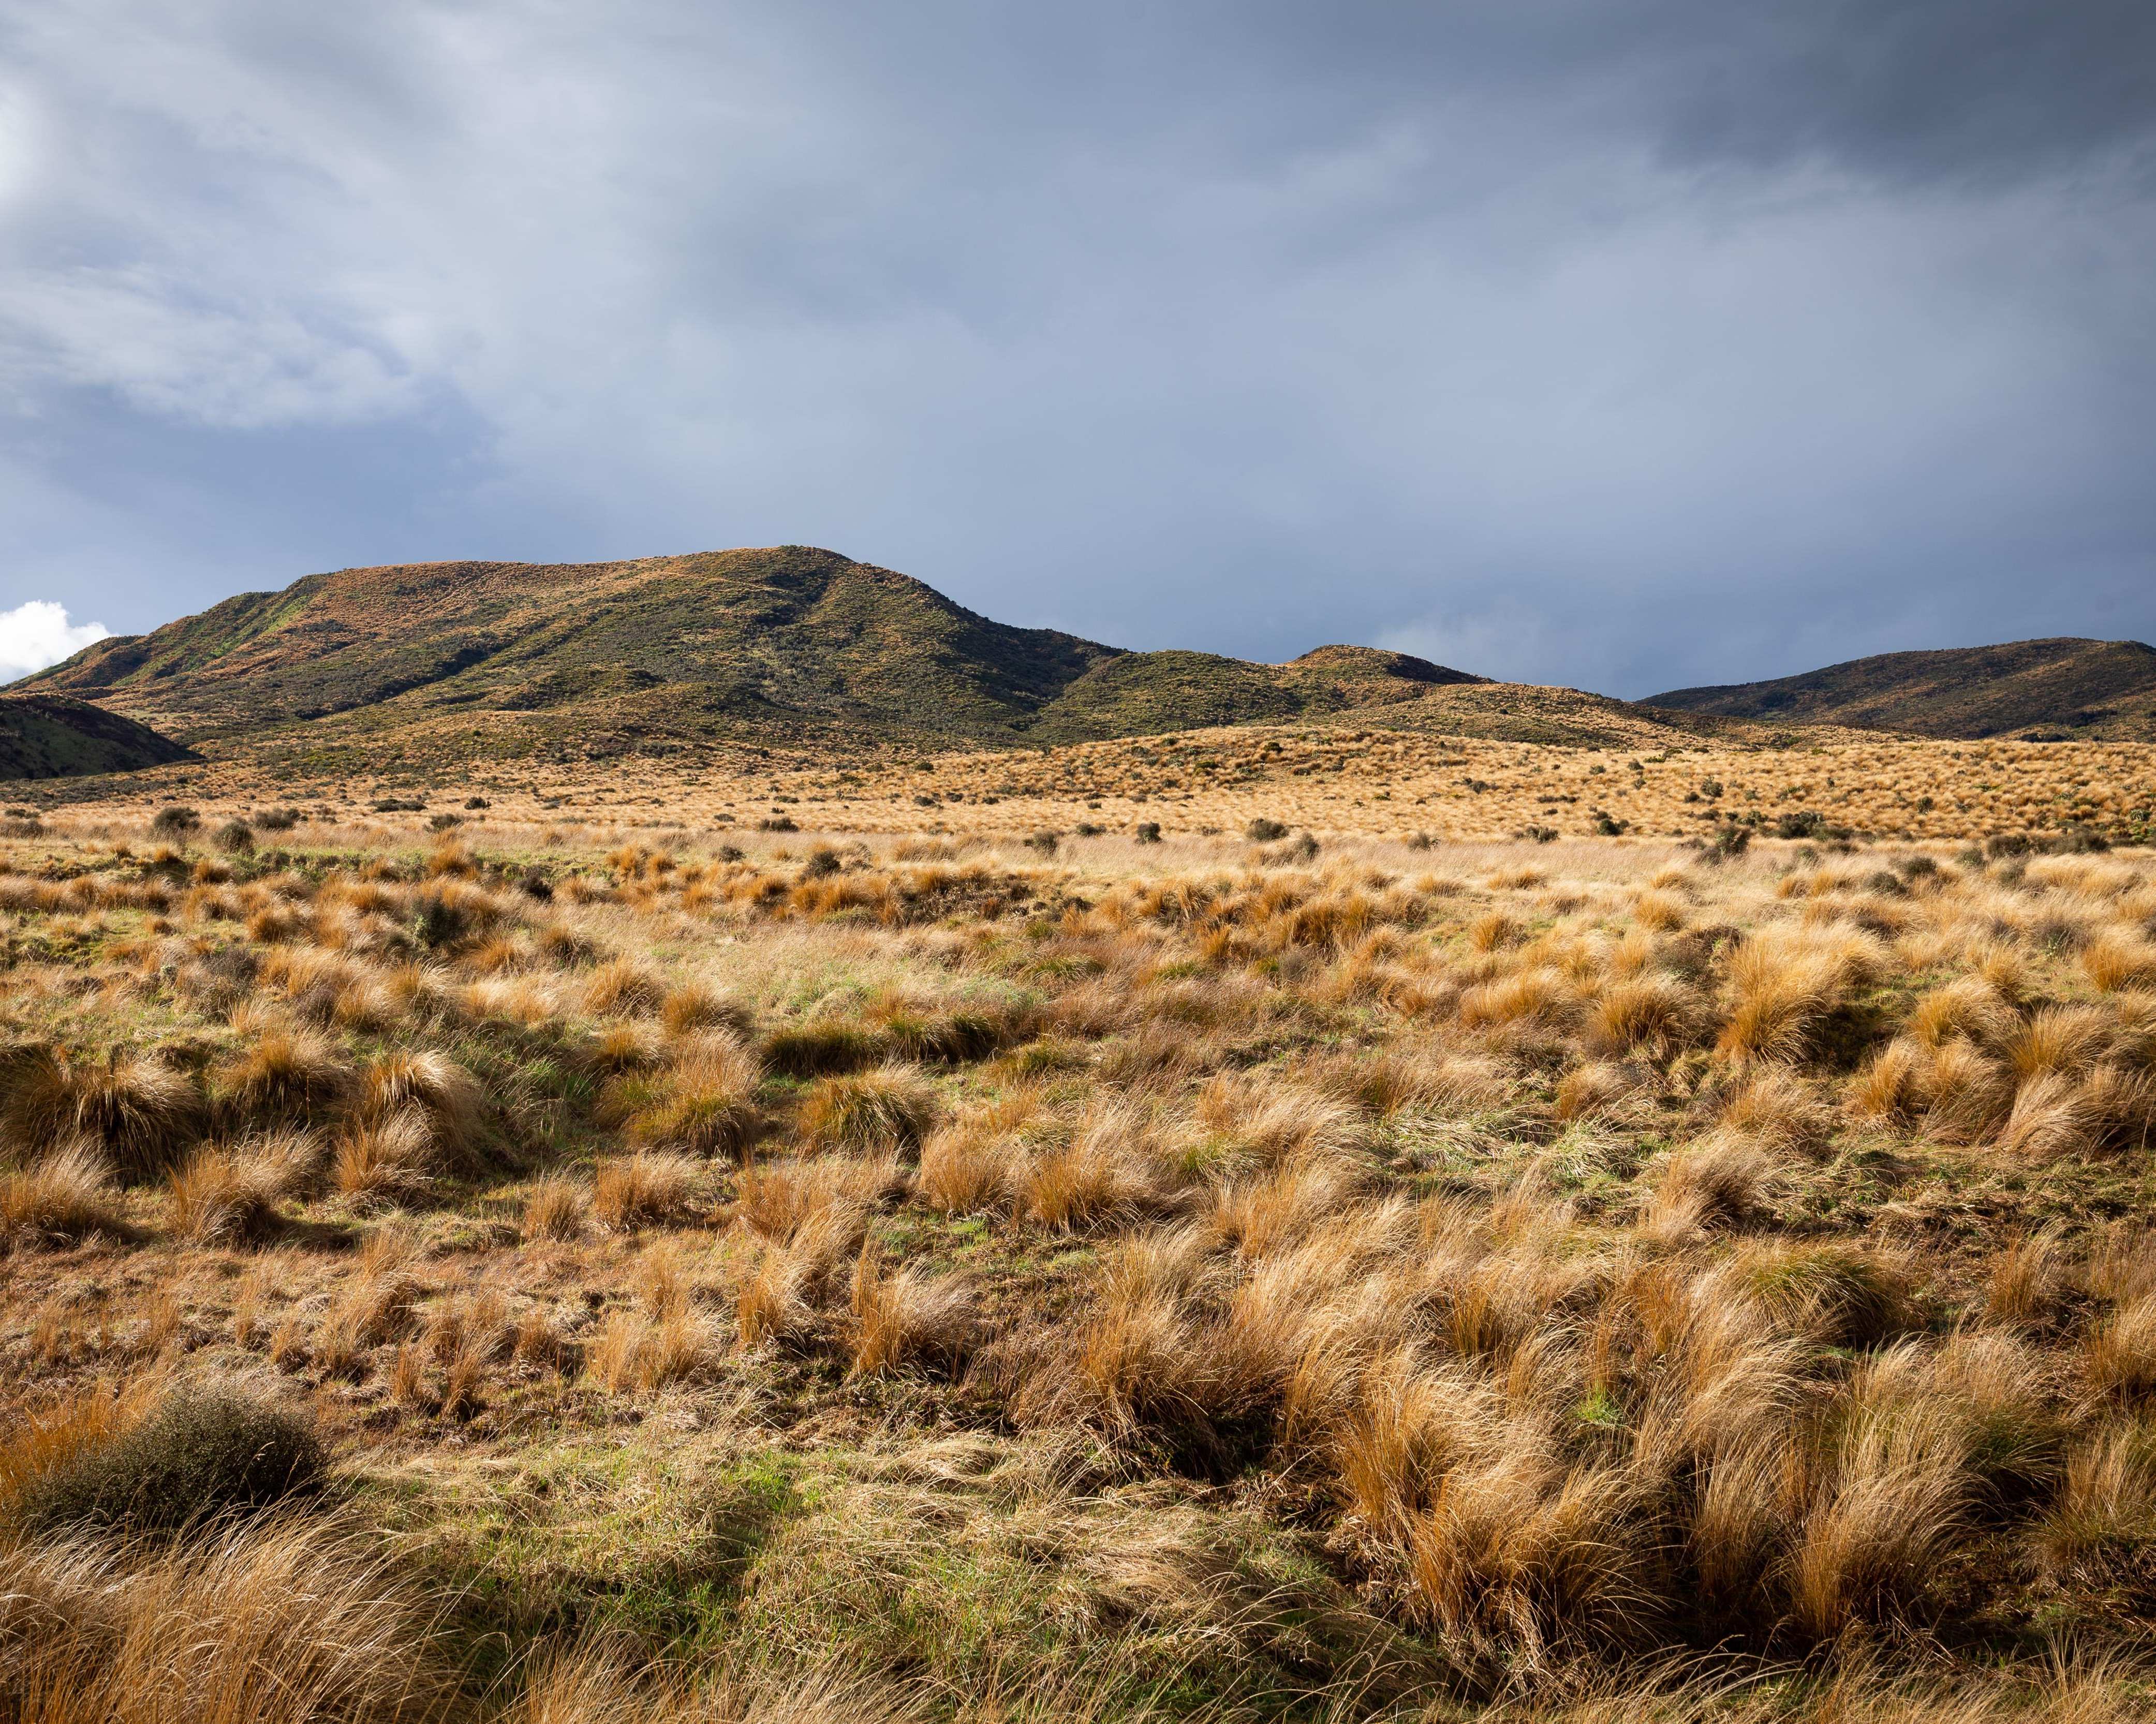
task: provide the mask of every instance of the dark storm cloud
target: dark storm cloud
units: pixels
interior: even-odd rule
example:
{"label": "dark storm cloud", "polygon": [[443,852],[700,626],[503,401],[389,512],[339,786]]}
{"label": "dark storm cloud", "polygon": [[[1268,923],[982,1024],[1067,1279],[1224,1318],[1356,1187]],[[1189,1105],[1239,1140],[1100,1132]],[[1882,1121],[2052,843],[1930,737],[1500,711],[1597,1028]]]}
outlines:
{"label": "dark storm cloud", "polygon": [[554,558],[805,539],[911,571],[990,613],[1127,641],[1284,656],[1326,639],[1384,639],[1489,671],[1629,691],[1782,671],[1869,650],[2040,633],[2156,634],[2156,509],[2143,473],[2152,426],[2156,8],[2112,3],[1222,5],[1090,7],[412,3],[312,12],[237,0],[0,8],[0,403],[7,407],[0,606],[57,598],[75,615],[131,628],[317,567],[468,553]]}

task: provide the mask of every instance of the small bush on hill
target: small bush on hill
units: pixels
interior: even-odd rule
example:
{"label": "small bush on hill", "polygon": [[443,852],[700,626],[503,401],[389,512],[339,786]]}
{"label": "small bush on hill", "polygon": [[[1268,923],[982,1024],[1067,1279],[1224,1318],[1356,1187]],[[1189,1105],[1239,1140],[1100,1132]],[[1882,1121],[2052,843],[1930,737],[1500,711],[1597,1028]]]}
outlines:
{"label": "small bush on hill", "polygon": [[192,1388],[172,1393],[141,1419],[105,1440],[81,1449],[25,1485],[20,1499],[21,1518],[37,1527],[89,1526],[171,1533],[219,1518],[261,1511],[320,1487],[327,1455],[309,1421],[231,1388]]}

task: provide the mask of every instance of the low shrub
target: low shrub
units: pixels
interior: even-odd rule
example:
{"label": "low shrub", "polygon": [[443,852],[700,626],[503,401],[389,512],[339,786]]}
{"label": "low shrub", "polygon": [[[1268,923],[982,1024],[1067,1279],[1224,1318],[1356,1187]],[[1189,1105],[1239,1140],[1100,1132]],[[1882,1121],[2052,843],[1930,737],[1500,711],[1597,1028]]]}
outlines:
{"label": "low shrub", "polygon": [[217,1519],[258,1512],[317,1491],[326,1471],[327,1453],[308,1419],[234,1388],[197,1386],[172,1392],[138,1420],[103,1441],[84,1447],[23,1486],[18,1511],[24,1522],[43,1530],[75,1526],[124,1529],[131,1532],[177,1532]]}

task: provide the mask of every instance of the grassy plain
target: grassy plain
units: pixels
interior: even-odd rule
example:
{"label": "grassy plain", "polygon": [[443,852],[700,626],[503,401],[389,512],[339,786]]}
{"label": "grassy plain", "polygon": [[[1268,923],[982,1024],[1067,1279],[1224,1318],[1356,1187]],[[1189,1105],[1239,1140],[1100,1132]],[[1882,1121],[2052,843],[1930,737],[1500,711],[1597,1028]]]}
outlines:
{"label": "grassy plain", "polygon": [[1883,741],[1651,754],[1290,729],[834,765],[778,753],[691,771],[263,782],[232,767],[167,768],[111,797],[14,814],[1,839],[0,1716],[13,1721],[1116,1719],[2128,1719],[2149,1715],[2156,1609],[2156,859],[2146,849],[2148,749]]}

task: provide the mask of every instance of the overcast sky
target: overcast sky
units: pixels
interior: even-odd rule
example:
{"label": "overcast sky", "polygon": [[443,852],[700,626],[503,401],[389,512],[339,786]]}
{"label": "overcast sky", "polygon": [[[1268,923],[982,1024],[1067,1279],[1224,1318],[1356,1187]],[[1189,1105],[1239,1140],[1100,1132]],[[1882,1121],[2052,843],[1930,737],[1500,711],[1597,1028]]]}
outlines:
{"label": "overcast sky", "polygon": [[2156,6],[2141,0],[1328,0],[1328,4],[608,0],[293,5],[287,0],[0,0],[0,665],[64,651],[93,624],[126,632],[320,568],[460,557],[573,561],[792,541],[903,569],[990,615],[1136,646],[1185,645],[1276,659],[1332,639],[1397,645],[1487,674],[1625,693],[1786,673],[1873,651],[2066,633],[2156,639]]}

